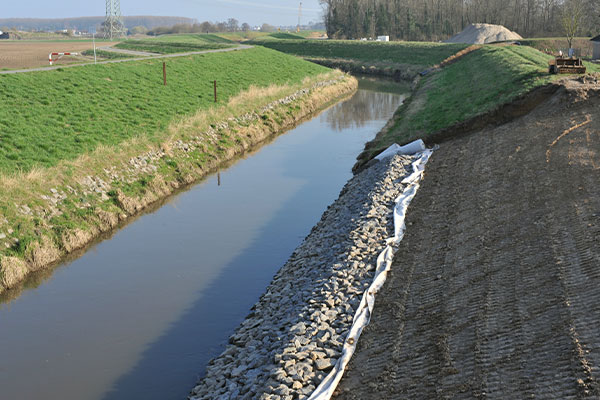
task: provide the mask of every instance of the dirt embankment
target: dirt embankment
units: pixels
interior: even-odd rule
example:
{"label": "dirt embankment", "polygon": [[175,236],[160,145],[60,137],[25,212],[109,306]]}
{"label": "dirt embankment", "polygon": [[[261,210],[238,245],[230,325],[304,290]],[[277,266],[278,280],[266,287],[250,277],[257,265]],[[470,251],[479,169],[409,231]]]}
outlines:
{"label": "dirt embankment", "polygon": [[377,300],[371,324],[364,332],[350,367],[338,390],[337,399],[526,398],[599,398],[600,394],[600,185],[600,83],[584,84],[572,79],[527,115],[497,127],[488,128],[444,142],[428,163],[425,179],[409,210],[406,235],[396,255],[392,272]]}
{"label": "dirt embankment", "polygon": [[[51,218],[61,214],[68,219],[67,211],[85,217],[84,227],[64,230],[58,239],[39,234],[27,247],[24,255],[0,256],[0,293],[7,289],[18,288],[21,282],[31,273],[59,262],[66,256],[88,245],[101,235],[128,221],[151,205],[205,176],[266,140],[291,128],[301,121],[358,89],[356,79],[338,72],[328,78],[257,109],[250,109],[247,114],[231,118],[212,124],[207,131],[199,131],[197,127],[206,116],[200,114],[182,122],[174,128],[174,139],[129,158],[114,154],[107,148],[84,158],[81,162],[98,163],[102,172],[96,176],[82,176],[70,175],[65,184],[67,191],[54,190],[51,196],[42,196],[49,203],[49,209],[33,210],[22,205],[19,209],[27,218],[37,218],[40,225],[51,226]],[[245,104],[249,101],[254,105],[260,102],[260,96],[269,96],[269,90],[281,90],[277,88],[267,88],[263,94],[259,88],[241,95],[239,100]],[[97,204],[85,204],[83,208],[69,211],[67,206],[78,202],[79,197],[92,195],[97,197]],[[204,153],[205,163],[199,164],[190,156],[192,152]],[[128,145],[139,151],[134,142],[121,146],[123,153]],[[4,229],[6,222],[0,217],[0,228]]]}

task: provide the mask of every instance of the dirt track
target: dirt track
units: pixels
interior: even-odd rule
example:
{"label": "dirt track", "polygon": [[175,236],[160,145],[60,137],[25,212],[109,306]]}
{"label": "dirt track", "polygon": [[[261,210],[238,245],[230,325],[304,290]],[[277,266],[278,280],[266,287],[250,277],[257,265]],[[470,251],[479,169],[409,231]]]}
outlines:
{"label": "dirt track", "polygon": [[600,84],[587,91],[570,82],[568,90],[562,89],[528,115],[504,125],[445,142],[433,156],[427,167],[425,180],[408,213],[408,230],[396,256],[392,273],[377,300],[372,321],[359,341],[359,347],[337,392],[337,399],[543,398],[547,399],[600,398],[600,112]]}

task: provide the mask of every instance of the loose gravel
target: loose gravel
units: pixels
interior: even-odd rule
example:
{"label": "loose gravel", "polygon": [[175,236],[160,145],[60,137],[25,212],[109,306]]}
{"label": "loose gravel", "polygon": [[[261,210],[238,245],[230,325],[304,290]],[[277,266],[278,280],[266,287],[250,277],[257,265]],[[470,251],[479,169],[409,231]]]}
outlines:
{"label": "loose gravel", "polygon": [[406,187],[401,181],[412,172],[413,156],[394,156],[378,163],[356,175],[346,184],[339,197],[326,211],[319,222],[278,273],[246,319],[229,339],[229,344],[223,353],[209,363],[205,376],[192,391],[190,399],[235,399],[286,400],[307,398],[336,363],[363,292],[370,285],[376,265],[377,256],[385,247],[385,239],[393,235],[393,209],[395,200]]}

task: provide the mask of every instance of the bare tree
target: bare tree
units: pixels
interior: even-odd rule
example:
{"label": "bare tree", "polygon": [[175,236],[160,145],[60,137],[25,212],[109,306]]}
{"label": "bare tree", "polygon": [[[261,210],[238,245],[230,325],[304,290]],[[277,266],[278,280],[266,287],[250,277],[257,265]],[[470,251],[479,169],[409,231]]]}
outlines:
{"label": "bare tree", "polygon": [[429,40],[433,41],[444,40],[464,29],[469,23],[483,23],[500,24],[525,36],[558,36],[563,34],[562,17],[574,2],[580,6],[575,9],[582,10],[578,33],[594,34],[600,31],[600,0],[319,0],[324,9],[323,16],[329,38],[351,38],[372,37],[378,35],[390,35],[393,39],[414,40]]}
{"label": "bare tree", "polygon": [[565,2],[562,16],[561,20],[563,29],[567,40],[569,49],[571,49],[573,40],[579,31],[582,20],[584,15],[583,8],[581,0],[569,0]]}
{"label": "bare tree", "polygon": [[235,32],[239,30],[239,22],[237,19],[233,18],[229,18],[227,22],[227,30],[230,32]]}

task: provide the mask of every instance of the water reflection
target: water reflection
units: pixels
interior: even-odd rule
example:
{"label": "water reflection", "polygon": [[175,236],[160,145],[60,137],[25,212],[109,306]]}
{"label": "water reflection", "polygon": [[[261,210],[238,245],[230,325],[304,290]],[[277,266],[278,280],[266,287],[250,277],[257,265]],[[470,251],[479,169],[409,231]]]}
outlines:
{"label": "water reflection", "polygon": [[320,117],[329,125],[332,130],[339,132],[348,129],[363,128],[369,121],[384,119],[392,114],[398,108],[398,95],[390,93],[373,92],[365,90],[359,90],[350,100],[345,103],[336,105]]}

